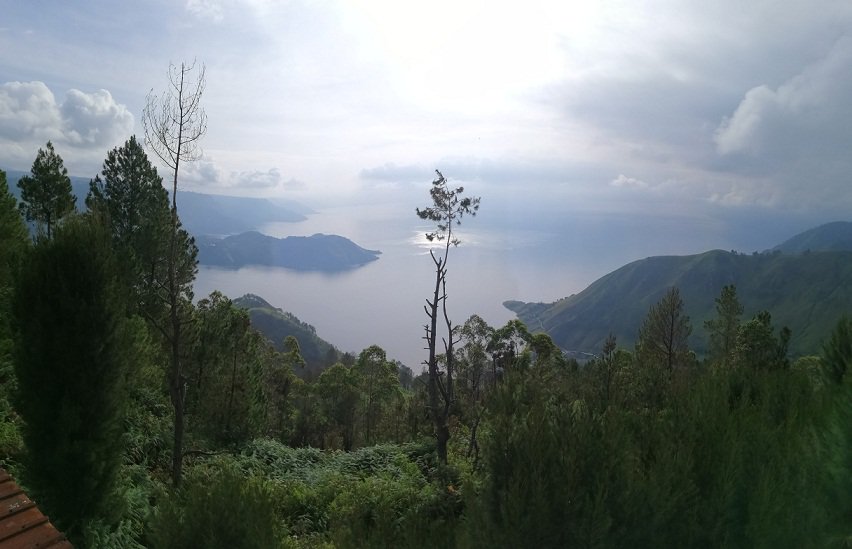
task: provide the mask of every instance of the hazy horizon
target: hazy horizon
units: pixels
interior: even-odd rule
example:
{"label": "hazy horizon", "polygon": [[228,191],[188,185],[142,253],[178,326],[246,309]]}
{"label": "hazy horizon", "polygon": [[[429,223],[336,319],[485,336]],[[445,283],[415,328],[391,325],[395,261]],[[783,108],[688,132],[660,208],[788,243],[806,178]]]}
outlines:
{"label": "hazy horizon", "polygon": [[[745,252],[764,251],[791,237],[777,220],[765,220],[763,232],[726,230],[737,226],[737,219],[725,225],[726,232],[713,232],[721,223],[654,216],[618,220],[606,217],[538,216],[524,231],[515,226],[518,222],[496,208],[486,209],[487,200],[477,218],[466,218],[458,229],[462,244],[451,252],[448,275],[449,311],[455,324],[461,324],[474,312],[496,327],[515,316],[501,305],[506,300],[551,302],[578,292],[602,276],[630,262],[654,255],[683,255],[721,249]],[[406,203],[323,208],[300,223],[272,223],[259,228],[271,236],[308,235],[319,232],[341,234],[364,248],[382,250],[378,260],[344,273],[300,272],[281,268],[247,267],[235,270],[201,266],[195,286],[197,300],[218,289],[233,298],[252,292],[314,326],[320,336],[344,351],[357,352],[375,343],[383,347],[389,354],[418,372],[423,358],[421,335],[425,317],[422,308],[435,276],[423,234],[428,230]]]}

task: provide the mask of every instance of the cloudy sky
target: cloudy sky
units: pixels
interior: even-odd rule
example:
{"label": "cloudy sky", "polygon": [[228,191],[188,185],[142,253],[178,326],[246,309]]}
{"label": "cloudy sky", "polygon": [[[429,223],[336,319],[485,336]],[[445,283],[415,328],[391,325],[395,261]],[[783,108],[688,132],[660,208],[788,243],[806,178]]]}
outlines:
{"label": "cloudy sky", "polygon": [[415,185],[423,197],[435,168],[474,187],[478,194],[531,207],[560,205],[570,211],[665,212],[720,218],[764,213],[805,222],[849,219],[852,197],[852,3],[845,0],[721,1],[515,1],[437,0],[416,3],[403,0],[315,1],[240,0],[27,2],[0,0],[0,168],[28,170],[39,146],[51,139],[73,175],[93,176],[109,149],[142,132],[141,115],[147,92],[165,90],[169,63],[195,59],[206,65],[207,86],[203,102],[209,121],[203,160],[185,170],[183,186],[220,193],[278,196],[329,202],[409,194]]}

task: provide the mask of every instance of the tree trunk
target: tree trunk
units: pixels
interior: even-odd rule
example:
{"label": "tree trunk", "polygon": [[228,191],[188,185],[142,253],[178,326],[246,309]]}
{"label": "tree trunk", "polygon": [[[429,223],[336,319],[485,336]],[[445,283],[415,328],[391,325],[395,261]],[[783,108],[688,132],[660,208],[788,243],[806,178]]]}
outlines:
{"label": "tree trunk", "polygon": [[[178,217],[173,195],[172,222],[172,231],[169,255],[168,277],[169,285],[169,301],[170,309],[169,314],[172,331],[171,336],[171,362],[170,391],[174,412],[174,434],[172,464],[172,480],[175,487],[179,486],[181,482],[182,470],[184,423],[184,398],[183,379],[180,358],[181,324],[179,313],[179,289],[177,283],[177,260],[176,256],[177,242]],[[173,192],[176,193],[176,186]]]}
{"label": "tree trunk", "polygon": [[180,324],[176,309],[174,306],[171,313],[173,331],[171,345],[171,364],[170,394],[174,412],[174,433],[172,463],[172,480],[175,487],[179,486],[181,482],[182,468],[184,424],[184,395],[180,365],[179,349],[180,333]]}
{"label": "tree trunk", "polygon": [[439,399],[439,372],[437,363],[436,346],[438,306],[442,279],[444,273],[442,260],[432,257],[436,265],[436,283],[432,301],[428,303],[431,310],[426,310],[430,320],[426,338],[429,352],[428,367],[429,378],[428,391],[430,412],[435,426],[438,459],[442,463],[447,464],[447,443],[449,439],[449,432]]}
{"label": "tree trunk", "polygon": [[232,373],[226,417],[225,426],[225,436],[229,436],[231,428],[231,421],[233,410],[233,404],[236,382],[237,360],[237,353],[236,342],[234,345],[232,360]]}

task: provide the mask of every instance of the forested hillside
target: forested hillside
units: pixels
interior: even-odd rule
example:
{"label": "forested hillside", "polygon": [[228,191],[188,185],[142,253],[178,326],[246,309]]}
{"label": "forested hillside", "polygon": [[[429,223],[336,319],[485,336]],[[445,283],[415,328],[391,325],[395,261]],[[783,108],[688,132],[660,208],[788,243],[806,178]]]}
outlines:
{"label": "forested hillside", "polygon": [[[776,254],[753,256],[716,252],[685,258],[654,258],[628,266],[565,302],[597,311],[594,328],[611,332],[587,364],[567,359],[550,336],[522,321],[492,327],[477,315],[455,321],[444,306],[461,271],[447,269],[449,256],[460,243],[453,228],[476,212],[480,201],[451,186],[439,171],[429,192],[431,203],[416,214],[432,226],[434,285],[420,289],[425,298],[427,370],[417,376],[373,345],[352,357],[317,338],[312,328],[251,294],[233,301],[219,291],[193,300],[198,248],[179,220],[180,201],[171,201],[140,143],[133,138],[108,153],[102,171],[87,191],[85,211],[75,211],[70,183],[60,158],[50,146],[39,151],[30,176],[20,179],[20,202],[10,194],[4,172],[0,171],[0,465],[13,473],[55,525],[79,547],[130,548],[413,547],[843,547],[852,539],[852,321],[846,318],[812,321],[815,355],[791,357],[795,335],[775,321],[792,311],[757,311],[756,307],[782,305],[810,315],[824,301],[848,300],[849,252],[813,252],[806,258]],[[600,288],[614,285],[639,301],[627,303]],[[831,292],[813,282],[827,272],[835,282]],[[618,332],[638,334],[635,344],[625,345]],[[742,300],[740,285],[763,300]],[[796,290],[796,300],[778,301],[776,295]],[[707,343],[697,354],[692,335]],[[704,315],[690,315],[693,298]]]}
{"label": "forested hillside", "polygon": [[315,377],[325,368],[332,365],[342,359],[350,362],[351,357],[347,358],[331,344],[318,336],[314,327],[300,320],[293,314],[274,307],[259,296],[251,294],[247,294],[232,301],[234,305],[248,312],[252,327],[262,334],[280,351],[284,350],[284,342],[289,337],[293,337],[298,341],[301,354],[305,361],[304,368],[296,370],[296,374],[302,377]]}
{"label": "forested hillside", "polygon": [[[758,254],[746,254],[716,250],[692,256],[657,256],[633,262],[601,278],[579,293],[553,303],[525,303],[510,301],[504,304],[533,329],[547,332],[561,348],[569,350],[597,353],[611,332],[623,346],[632,346],[637,339],[637,327],[652,305],[673,285],[679,288],[686,304],[686,312],[697,326],[714,314],[714,297],[722,286],[735,284],[747,317],[766,309],[771,312],[774,323],[791,329],[790,351],[797,356],[817,353],[825,335],[843,315],[852,310],[852,250],[841,247],[841,239],[823,240],[825,247],[834,251],[821,251],[815,244],[812,250],[787,254],[779,250]],[[707,352],[708,342],[705,334],[695,333],[690,340],[691,347],[701,355]]]}

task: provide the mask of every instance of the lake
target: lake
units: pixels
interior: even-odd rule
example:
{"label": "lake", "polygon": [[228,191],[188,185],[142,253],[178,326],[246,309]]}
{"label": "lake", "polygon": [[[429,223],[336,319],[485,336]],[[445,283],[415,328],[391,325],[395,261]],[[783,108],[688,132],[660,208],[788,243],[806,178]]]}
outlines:
{"label": "lake", "polygon": [[[698,253],[715,248],[747,250],[768,248],[796,232],[779,224],[761,223],[763,233],[747,226],[728,220],[687,218],[675,216],[626,217],[543,208],[534,216],[520,213],[507,206],[484,209],[476,218],[465,219],[458,233],[463,243],[450,251],[447,280],[449,316],[459,325],[475,312],[493,326],[500,326],[515,316],[501,305],[504,300],[552,301],[580,291],[596,279],[630,261],[653,255]],[[196,299],[218,289],[233,298],[252,292],[314,326],[320,336],[344,351],[357,352],[375,343],[417,372],[426,356],[422,339],[427,318],[423,308],[434,284],[434,268],[424,235],[430,228],[415,216],[412,204],[397,204],[328,207],[301,223],[274,223],[261,227],[261,232],[278,237],[322,233],[346,236],[364,248],[382,250],[380,259],[355,270],[336,274],[298,272],[280,268],[252,267],[233,270],[201,266],[195,285]]]}
{"label": "lake", "polygon": [[[372,344],[377,344],[417,372],[426,355],[423,349],[423,327],[427,320],[423,307],[434,285],[435,272],[424,235],[429,228],[418,220],[411,209],[395,205],[359,207],[355,217],[351,207],[333,208],[317,213],[302,223],[275,223],[261,227],[261,232],[274,236],[307,235],[319,232],[343,235],[365,248],[382,250],[381,258],[360,268],[337,274],[299,272],[281,268],[251,267],[234,270],[201,266],[195,285],[196,298],[202,298],[217,288],[232,298],[248,293],[254,293],[314,326],[319,335],[344,351],[358,352]],[[507,299],[538,300],[550,301],[582,289],[596,274],[566,261],[557,269],[553,250],[540,250],[548,235],[529,230],[494,231],[476,227],[478,218],[464,220],[459,232],[463,244],[451,250],[448,265],[448,310],[454,322],[460,324],[472,314],[477,313],[492,325],[499,326],[515,316],[501,305]]]}

